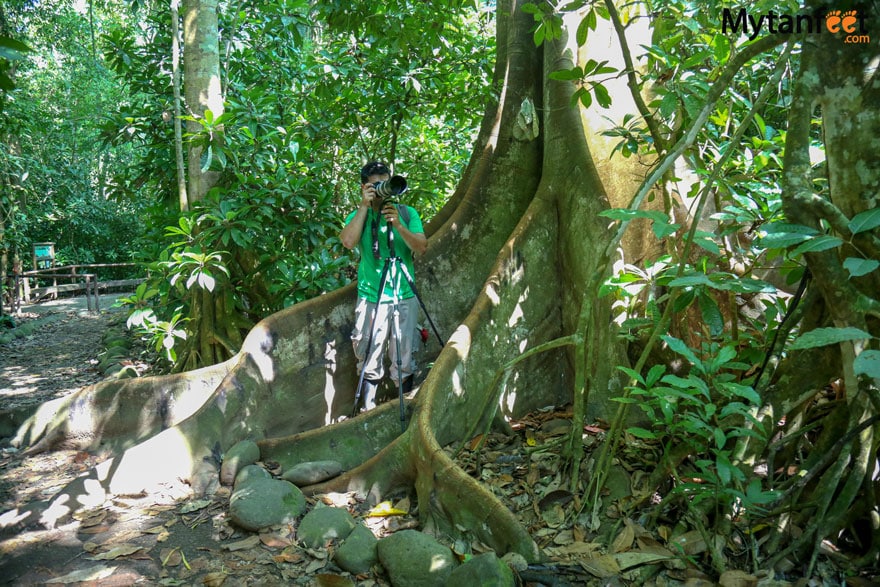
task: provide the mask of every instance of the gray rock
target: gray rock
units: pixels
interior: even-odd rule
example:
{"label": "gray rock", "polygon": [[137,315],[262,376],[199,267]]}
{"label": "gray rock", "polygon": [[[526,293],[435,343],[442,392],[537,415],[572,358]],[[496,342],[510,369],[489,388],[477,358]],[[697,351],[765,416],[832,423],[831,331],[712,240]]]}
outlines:
{"label": "gray rock", "polygon": [[343,470],[341,463],[329,460],[327,461],[317,461],[302,463],[295,466],[283,474],[282,478],[293,483],[298,486],[303,487],[317,483],[338,476]]}
{"label": "gray rock", "polygon": [[415,530],[403,530],[380,540],[377,548],[379,561],[385,569],[393,586],[398,587],[445,587],[447,579],[457,564],[456,559],[451,549],[441,544],[432,537]]}
{"label": "gray rock", "polygon": [[220,482],[224,485],[231,485],[235,480],[238,473],[243,467],[255,463],[260,457],[260,450],[256,443],[250,440],[244,440],[235,444],[228,450],[224,456],[220,472]]}
{"label": "gray rock", "polygon": [[269,478],[261,478],[257,474],[237,486],[230,498],[229,515],[232,522],[245,530],[257,531],[265,527],[290,523],[300,516],[306,509],[306,499],[303,493],[294,485],[286,481]]}
{"label": "gray rock", "polygon": [[297,537],[305,546],[315,549],[322,548],[329,540],[342,540],[349,536],[356,525],[355,520],[346,509],[332,507],[317,507],[304,516],[297,529]]}
{"label": "gray rock", "polygon": [[492,552],[488,552],[483,554],[475,556],[453,570],[446,581],[446,587],[457,587],[466,585],[476,587],[512,587],[516,584],[513,572],[509,566]]}
{"label": "gray rock", "polygon": [[263,468],[257,465],[247,465],[241,469],[235,477],[234,490],[237,490],[243,487],[247,484],[257,479],[272,479],[270,473]]}
{"label": "gray rock", "polygon": [[339,567],[348,572],[356,575],[368,572],[374,564],[378,562],[377,546],[378,540],[370,529],[363,524],[357,524],[354,529],[337,549],[333,560]]}

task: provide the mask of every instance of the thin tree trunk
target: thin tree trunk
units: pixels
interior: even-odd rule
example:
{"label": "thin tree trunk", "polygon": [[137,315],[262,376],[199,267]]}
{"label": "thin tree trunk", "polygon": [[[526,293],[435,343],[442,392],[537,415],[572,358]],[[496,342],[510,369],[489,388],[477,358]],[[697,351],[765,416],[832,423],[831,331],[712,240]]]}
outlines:
{"label": "thin tree trunk", "polygon": [[189,210],[189,204],[187,196],[186,175],[182,135],[181,108],[181,89],[179,27],[179,0],[172,0],[170,5],[172,28],[172,81],[174,100],[173,118],[175,143],[175,157],[177,173],[178,197],[179,207],[181,211]]}

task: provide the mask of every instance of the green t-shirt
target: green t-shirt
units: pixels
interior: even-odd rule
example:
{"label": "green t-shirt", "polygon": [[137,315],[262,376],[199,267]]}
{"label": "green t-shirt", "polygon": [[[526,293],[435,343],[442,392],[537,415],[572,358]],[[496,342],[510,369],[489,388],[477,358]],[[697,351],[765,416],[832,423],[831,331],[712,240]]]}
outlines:
{"label": "green t-shirt", "polygon": [[[373,303],[377,302],[379,285],[386,258],[389,257],[388,242],[388,224],[382,215],[370,208],[366,218],[359,245],[360,259],[358,267],[358,295]],[[412,298],[414,294],[405,277],[393,264],[386,279],[382,303],[389,303],[393,301],[394,283],[398,284],[399,297],[403,299]],[[412,252],[396,229],[392,229],[395,255],[401,259],[413,280],[415,279]],[[398,211],[405,207],[408,213],[400,212],[400,219],[412,233],[424,233],[423,225],[418,214],[414,208],[398,204]],[[375,258],[373,250],[373,239],[374,225],[378,236],[379,248],[379,259]],[[349,224],[356,214],[355,211],[350,213],[346,219],[345,224]]]}

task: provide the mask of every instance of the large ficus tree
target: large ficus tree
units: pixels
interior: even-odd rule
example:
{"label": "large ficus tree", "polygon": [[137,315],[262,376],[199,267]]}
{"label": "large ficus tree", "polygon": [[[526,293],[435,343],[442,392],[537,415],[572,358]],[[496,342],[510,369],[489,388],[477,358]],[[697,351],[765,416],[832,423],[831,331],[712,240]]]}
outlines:
{"label": "large ficus tree", "polygon": [[[41,513],[47,523],[68,512],[71,504],[147,489],[167,479],[184,478],[198,491],[217,475],[210,456],[247,437],[260,441],[262,456],[284,466],[333,457],[347,472],[308,491],[355,491],[373,500],[405,487],[415,490],[424,526],[451,533],[468,532],[499,552],[514,551],[536,561],[542,553],[506,507],[452,461],[440,448],[468,439],[499,420],[551,402],[574,401],[573,427],[568,446],[570,488],[583,500],[587,532],[607,532],[605,481],[630,448],[656,458],[655,466],[632,482],[632,499],[613,504],[621,511],[651,510],[657,536],[667,541],[694,527],[709,545],[704,563],[719,573],[731,564],[723,549],[732,532],[749,542],[755,567],[791,559],[812,563],[826,538],[847,546],[850,526],[873,513],[877,378],[876,217],[878,116],[876,42],[847,43],[837,34],[767,32],[752,39],[722,30],[721,6],[666,2],[621,6],[611,2],[569,4],[561,14],[544,5],[508,1],[497,4],[498,51],[494,80],[497,98],[487,109],[468,169],[453,196],[428,225],[429,248],[416,270],[429,310],[448,340],[443,348],[427,348],[433,365],[411,405],[402,434],[395,404],[338,423],[351,409],[356,376],[349,338],[354,287],[348,286],[274,314],[253,327],[238,354],[224,363],[175,376],[102,384],[40,409],[19,431],[18,442],[38,450],[60,440],[117,446],[117,453],[43,507],[7,514],[18,521]],[[601,450],[582,472],[582,432],[585,419],[610,422]],[[863,561],[875,561],[879,542],[869,529]],[[837,397],[827,398],[826,383],[836,379]],[[787,288],[796,293],[789,305],[777,294]],[[660,532],[660,519],[676,521]]]}

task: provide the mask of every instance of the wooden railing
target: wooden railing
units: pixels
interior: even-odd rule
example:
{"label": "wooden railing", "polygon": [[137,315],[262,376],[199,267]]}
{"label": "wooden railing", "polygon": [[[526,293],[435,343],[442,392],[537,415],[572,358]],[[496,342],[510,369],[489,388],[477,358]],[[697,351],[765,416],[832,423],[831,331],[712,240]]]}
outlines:
{"label": "wooden railing", "polygon": [[[135,263],[106,263],[104,264],[85,264],[69,265],[23,272],[14,276],[15,280],[12,299],[12,311],[17,313],[22,302],[29,303],[50,297],[55,298],[62,293],[85,293],[88,311],[96,311],[100,310],[99,291],[117,287],[133,287],[142,282],[143,278],[115,280],[100,280],[96,269],[123,267],[134,267]],[[30,282],[37,279],[47,281],[51,280],[52,284],[30,288]],[[70,281],[59,285],[59,281]]]}

